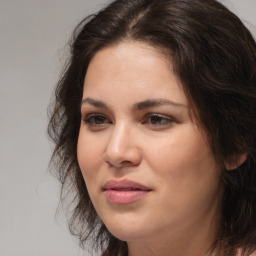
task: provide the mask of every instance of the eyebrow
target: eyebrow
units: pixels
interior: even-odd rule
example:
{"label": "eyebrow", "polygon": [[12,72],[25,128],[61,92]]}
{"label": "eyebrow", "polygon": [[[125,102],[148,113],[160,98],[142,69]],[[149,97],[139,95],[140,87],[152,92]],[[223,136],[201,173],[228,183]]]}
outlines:
{"label": "eyebrow", "polygon": [[176,107],[183,107],[187,108],[187,106],[183,104],[175,102],[170,100],[164,99],[150,99],[134,104],[134,109],[137,110],[142,110],[147,108],[160,106],[163,105],[170,105]]}
{"label": "eyebrow", "polygon": [[[176,107],[181,107],[188,108],[186,105],[169,100],[165,99],[148,99],[134,104],[133,107],[134,110],[141,110],[153,107],[155,107],[163,105],[170,105]],[[86,99],[82,99],[81,105],[84,104],[88,103],[93,106],[105,109],[109,109],[108,105],[101,101],[90,98],[84,98]]]}
{"label": "eyebrow", "polygon": [[108,109],[109,108],[104,102],[90,98],[84,98],[86,99],[82,99],[81,105],[86,104],[84,103],[89,103],[91,105],[96,107]]}

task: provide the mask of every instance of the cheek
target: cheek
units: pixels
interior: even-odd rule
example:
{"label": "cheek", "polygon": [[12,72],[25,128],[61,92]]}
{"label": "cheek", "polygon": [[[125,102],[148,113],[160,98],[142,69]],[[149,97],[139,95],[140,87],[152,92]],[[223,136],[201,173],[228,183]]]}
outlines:
{"label": "cheek", "polygon": [[164,138],[160,143],[154,143],[154,146],[150,147],[150,151],[148,159],[152,169],[160,173],[164,178],[167,176],[171,176],[172,180],[180,182],[187,182],[187,179],[191,179],[195,180],[199,177],[205,176],[205,178],[212,178],[217,177],[217,165],[211,149],[208,143],[201,133],[192,126],[184,126],[183,129],[179,128],[169,135]]}
{"label": "cheek", "polygon": [[[221,184],[220,180],[221,172],[217,165],[209,145],[200,133],[192,133],[190,128],[187,133],[185,129],[180,133],[176,133],[161,142],[162,146],[151,148],[148,157],[148,162],[154,173],[153,175],[159,197],[162,198],[162,212],[172,212],[172,217],[179,221],[186,219],[194,219],[204,214],[219,200]],[[169,214],[161,216],[169,222]]]}
{"label": "cheek", "polygon": [[84,134],[84,132],[80,131],[77,148],[77,156],[79,165],[83,175],[85,181],[94,177],[102,162],[102,148],[99,143],[99,139],[98,142],[88,135]]}

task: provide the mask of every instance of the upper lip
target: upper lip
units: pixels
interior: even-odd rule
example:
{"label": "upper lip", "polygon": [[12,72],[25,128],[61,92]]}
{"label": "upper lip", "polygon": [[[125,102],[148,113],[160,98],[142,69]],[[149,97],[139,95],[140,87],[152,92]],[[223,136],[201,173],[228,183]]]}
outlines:
{"label": "upper lip", "polygon": [[153,190],[149,188],[144,185],[141,184],[137,182],[126,179],[122,179],[124,180],[109,180],[108,183],[107,181],[103,187],[104,190],[137,190],[149,191]]}

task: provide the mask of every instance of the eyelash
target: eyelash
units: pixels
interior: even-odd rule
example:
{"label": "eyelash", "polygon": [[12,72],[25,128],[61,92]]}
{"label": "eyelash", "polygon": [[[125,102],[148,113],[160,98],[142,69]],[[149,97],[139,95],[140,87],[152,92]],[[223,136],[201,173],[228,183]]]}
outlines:
{"label": "eyelash", "polygon": [[[174,122],[174,119],[168,116],[163,115],[159,114],[148,114],[142,123],[143,124],[149,123],[147,124],[154,127],[161,127],[165,126],[164,127],[169,125]],[[151,120],[150,122],[148,121]]]}
{"label": "eyelash", "polygon": [[[108,118],[103,115],[99,113],[88,114],[84,119],[83,117],[83,120],[89,127],[97,126],[95,127],[100,126],[107,123],[110,124],[112,123],[108,120]],[[100,122],[97,123],[97,118],[99,122],[100,120]]]}
{"label": "eyelash", "polygon": [[[166,127],[176,121],[171,117],[165,115],[157,114],[147,114],[143,119],[142,124],[157,128]],[[83,119],[84,123],[89,127],[94,128],[99,128],[107,124],[112,124],[112,123],[107,117],[102,114],[98,113],[91,113],[93,114],[89,114],[84,118]]]}

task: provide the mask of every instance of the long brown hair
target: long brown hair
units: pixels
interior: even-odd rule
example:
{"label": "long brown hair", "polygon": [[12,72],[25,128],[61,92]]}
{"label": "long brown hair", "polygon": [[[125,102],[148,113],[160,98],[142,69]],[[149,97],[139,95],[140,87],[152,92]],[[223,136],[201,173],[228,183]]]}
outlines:
{"label": "long brown hair", "polygon": [[76,151],[81,117],[80,110],[84,79],[89,62],[96,52],[106,46],[125,40],[141,41],[168,52],[173,62],[175,72],[181,83],[188,98],[190,105],[207,132],[212,148],[217,160],[222,164],[226,161],[233,161],[235,155],[247,153],[247,159],[244,164],[232,171],[223,170],[224,195],[222,209],[222,224],[212,249],[219,255],[234,255],[239,248],[243,255],[248,255],[256,249],[256,90],[256,43],[248,30],[242,23],[239,18],[217,1],[209,0],[116,0],[98,13],[84,19],[75,30],[70,45],[70,52],[71,56],[55,90],[55,97],[51,106],[50,120],[48,128],[48,132],[55,145],[52,160],[54,172],[62,184],[61,200],[65,202],[70,201],[73,206],[70,211],[69,225],[71,233],[79,237],[81,247],[91,237],[95,245],[106,251],[106,255],[127,255],[127,244],[112,236],[99,218],[91,202],[78,164]]}

